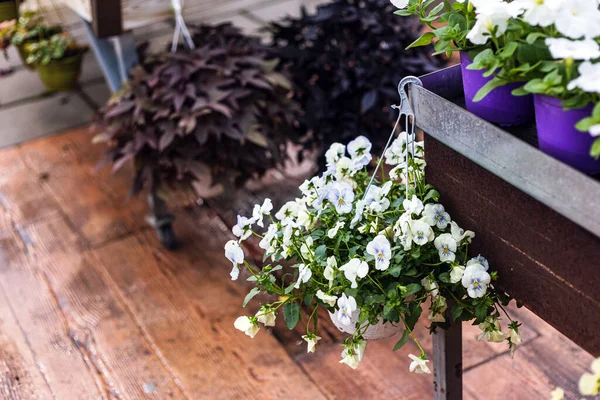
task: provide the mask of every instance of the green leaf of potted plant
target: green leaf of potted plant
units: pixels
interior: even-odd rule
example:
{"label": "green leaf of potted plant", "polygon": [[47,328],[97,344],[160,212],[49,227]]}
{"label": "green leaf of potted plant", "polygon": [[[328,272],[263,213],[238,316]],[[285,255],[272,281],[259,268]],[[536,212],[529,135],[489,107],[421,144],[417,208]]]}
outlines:
{"label": "green leaf of potted plant", "polygon": [[63,28],[59,25],[49,25],[44,22],[44,18],[39,13],[31,11],[25,11],[17,20],[5,23],[0,27],[0,49],[7,49],[11,44],[15,46],[26,68],[33,69],[33,65],[27,62],[28,54],[28,46],[36,42],[47,39],[56,34],[63,32]]}

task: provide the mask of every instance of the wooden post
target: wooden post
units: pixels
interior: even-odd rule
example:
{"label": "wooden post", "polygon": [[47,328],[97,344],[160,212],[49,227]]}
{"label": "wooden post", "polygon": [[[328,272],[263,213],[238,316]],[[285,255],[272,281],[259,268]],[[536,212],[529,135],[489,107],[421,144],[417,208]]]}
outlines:
{"label": "wooden post", "polygon": [[462,327],[461,323],[451,324],[450,330],[437,329],[437,333],[433,335],[433,354],[434,360],[433,364],[434,370],[434,400],[462,400]]}
{"label": "wooden post", "polygon": [[92,27],[97,38],[105,38],[120,35],[123,31],[122,9],[121,0],[91,0]]}

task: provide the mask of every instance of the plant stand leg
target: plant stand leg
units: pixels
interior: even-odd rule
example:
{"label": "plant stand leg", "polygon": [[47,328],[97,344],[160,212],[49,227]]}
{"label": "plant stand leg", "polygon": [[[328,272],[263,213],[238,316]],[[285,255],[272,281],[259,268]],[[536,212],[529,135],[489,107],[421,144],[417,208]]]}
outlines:
{"label": "plant stand leg", "polygon": [[434,375],[434,400],[462,400],[463,385],[462,384],[462,325],[459,323],[451,326],[449,330],[438,329],[436,334],[433,335]]}
{"label": "plant stand leg", "polygon": [[172,250],[176,248],[178,243],[172,227],[172,223],[175,217],[169,211],[164,200],[159,197],[154,191],[151,191],[148,196],[148,204],[150,208],[150,215],[146,216],[146,221],[155,228],[158,238],[165,248]]}
{"label": "plant stand leg", "polygon": [[132,33],[126,33],[106,39],[97,38],[89,21],[83,20],[83,24],[86,30],[90,46],[102,70],[110,90],[114,93],[121,89],[123,83],[127,81],[129,69],[138,64],[138,60],[135,39]]}

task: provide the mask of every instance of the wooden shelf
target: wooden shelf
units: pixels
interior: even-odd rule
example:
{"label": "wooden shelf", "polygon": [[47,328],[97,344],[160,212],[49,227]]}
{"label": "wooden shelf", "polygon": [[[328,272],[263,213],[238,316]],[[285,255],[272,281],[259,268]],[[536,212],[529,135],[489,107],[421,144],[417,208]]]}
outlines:
{"label": "wooden shelf", "polygon": [[471,249],[474,255],[480,253],[489,259],[492,268],[500,273],[499,286],[586,350],[600,356],[600,291],[595,287],[600,281],[600,182],[544,154],[536,148],[535,126],[518,127],[508,130],[501,129],[464,110],[460,66],[455,66],[421,77],[424,87],[410,86],[409,90],[417,126],[426,132],[425,141],[428,181],[438,187],[442,196],[441,201],[464,228],[474,230],[477,236]]}

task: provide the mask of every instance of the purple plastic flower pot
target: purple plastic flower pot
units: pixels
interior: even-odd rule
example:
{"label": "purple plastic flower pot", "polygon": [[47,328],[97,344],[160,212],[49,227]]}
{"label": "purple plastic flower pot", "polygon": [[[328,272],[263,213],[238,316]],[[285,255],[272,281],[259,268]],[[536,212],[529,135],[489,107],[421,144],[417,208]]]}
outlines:
{"label": "purple plastic flower pot", "polygon": [[580,120],[591,115],[593,107],[592,103],[584,108],[563,111],[560,99],[536,94],[534,98],[538,141],[539,149],[545,153],[587,174],[600,174],[600,160],[596,160],[590,156],[589,152],[594,139],[589,133],[579,131],[574,127]]}
{"label": "purple plastic flower pot", "polygon": [[524,124],[533,121],[534,117],[534,112],[533,99],[531,95],[525,96],[513,96],[511,93],[512,90],[522,86],[522,83],[514,83],[493,89],[488,95],[478,102],[473,102],[472,100],[479,89],[492,79],[491,77],[485,78],[482,70],[470,70],[466,68],[473,63],[466,52],[460,52],[463,84],[466,106],[467,110],[476,115],[490,122],[503,126],[511,126]]}

